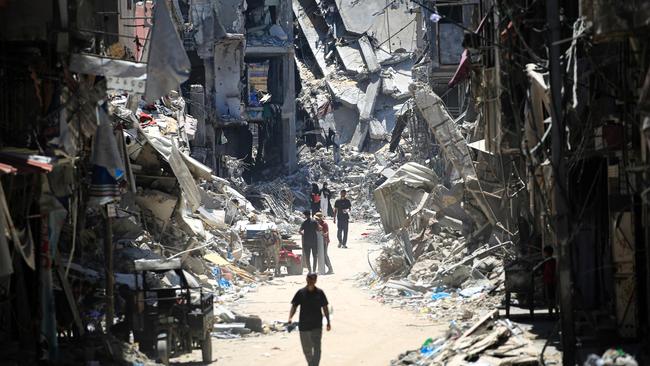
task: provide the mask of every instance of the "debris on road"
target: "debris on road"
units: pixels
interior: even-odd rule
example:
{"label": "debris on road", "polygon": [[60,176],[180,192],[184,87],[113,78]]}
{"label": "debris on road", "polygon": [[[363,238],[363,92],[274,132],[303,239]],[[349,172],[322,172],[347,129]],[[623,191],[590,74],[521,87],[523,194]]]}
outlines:
{"label": "debris on road", "polygon": [[429,339],[418,349],[404,353],[391,362],[391,366],[412,365],[462,365],[466,364],[492,366],[530,366],[539,365],[538,349],[531,344],[532,335],[526,333],[515,324],[508,320],[498,319],[498,310],[489,312],[479,320],[473,323],[464,322],[460,326],[456,321],[451,322],[446,337],[435,340]]}

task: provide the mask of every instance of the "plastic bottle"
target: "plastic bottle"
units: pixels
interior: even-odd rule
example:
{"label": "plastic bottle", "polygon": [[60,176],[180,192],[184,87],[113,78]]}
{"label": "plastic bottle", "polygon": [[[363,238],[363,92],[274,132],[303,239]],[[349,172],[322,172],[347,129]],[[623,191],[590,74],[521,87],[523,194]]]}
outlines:
{"label": "plastic bottle", "polygon": [[425,354],[429,353],[433,350],[432,346],[434,341],[433,340],[432,338],[427,338],[420,348],[420,353]]}

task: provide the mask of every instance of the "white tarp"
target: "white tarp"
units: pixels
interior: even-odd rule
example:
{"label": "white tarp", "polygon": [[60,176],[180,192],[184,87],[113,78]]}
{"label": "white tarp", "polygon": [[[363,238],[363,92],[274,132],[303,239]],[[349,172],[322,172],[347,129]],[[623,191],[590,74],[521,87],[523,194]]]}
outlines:
{"label": "white tarp", "polygon": [[147,66],[147,79],[145,97],[147,101],[152,102],[167,94],[172,90],[178,89],[183,82],[189,78],[191,68],[191,64],[189,58],[173,21],[166,1],[161,1],[156,3],[153,17],[154,22],[149,43],[149,56]]}

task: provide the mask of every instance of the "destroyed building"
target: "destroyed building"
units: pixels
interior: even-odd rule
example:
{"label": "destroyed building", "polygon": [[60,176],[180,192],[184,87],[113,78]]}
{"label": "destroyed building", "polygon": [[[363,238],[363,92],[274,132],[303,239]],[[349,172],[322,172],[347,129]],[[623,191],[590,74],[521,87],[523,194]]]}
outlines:
{"label": "destroyed building", "polygon": [[[376,192],[384,229],[411,229],[398,240],[407,253],[418,247],[409,243],[422,228],[420,217],[441,219],[426,210],[431,206],[460,202],[473,227],[465,232],[495,246],[512,239],[512,258],[504,258],[507,292],[509,273],[523,268],[530,273],[542,259],[542,247],[552,246],[557,254],[559,271],[558,293],[564,364],[581,363],[589,352],[602,353],[601,342],[632,347],[648,344],[648,267],[650,263],[646,250],[648,238],[647,99],[648,74],[647,49],[647,4],[636,3],[616,4],[605,1],[551,1],[535,3],[520,1],[429,1],[421,3],[431,48],[413,70],[414,79],[420,82],[413,90],[416,123],[428,130],[442,151],[443,169],[427,164],[434,172],[403,167],[410,175],[387,180]],[[451,49],[461,60],[451,79],[439,78],[444,69],[442,60]],[[455,92],[438,87],[447,80],[449,88],[464,89],[457,114],[448,96]],[[455,200],[444,189],[436,191],[436,183],[447,189],[461,189]],[[480,18],[465,18],[472,7],[479,9]],[[413,140],[411,124],[404,124],[409,144]],[[392,143],[397,146],[402,130],[394,130]],[[445,26],[464,30],[437,34]],[[451,181],[444,182],[452,165]],[[392,197],[392,205],[379,205]],[[453,47],[442,46],[455,38]],[[426,143],[420,143],[417,148],[426,149]],[[447,212],[449,218],[459,214]],[[455,14],[449,7],[460,9]]]}
{"label": "destroyed building", "polygon": [[262,168],[278,168],[285,173],[293,171],[296,167],[295,130],[293,23],[290,0],[270,0],[248,1],[239,0],[207,1],[198,1],[185,2],[186,10],[182,12],[185,44],[193,65],[188,87],[191,98],[190,111],[199,117],[197,137],[193,143],[194,156],[212,168],[221,176],[228,177],[225,155],[231,156]]}
{"label": "destroyed building", "polygon": [[413,4],[406,1],[394,1],[387,5],[379,2],[333,1],[316,1],[303,0],[293,2],[293,11],[297,20],[298,30],[296,34],[298,67],[302,83],[302,90],[299,99],[299,116],[296,129],[304,135],[324,135],[331,129],[336,132],[339,144],[348,144],[358,150],[375,150],[384,145],[395,124],[395,116],[408,98],[408,87],[411,81],[411,69],[418,44],[418,15]]}
{"label": "destroyed building", "polygon": [[[522,362],[536,362],[519,337],[521,331],[506,319],[495,320],[494,307],[515,305],[533,310],[543,294],[539,286],[511,292],[515,272],[531,283],[538,280],[543,247],[553,246],[558,260],[560,323],[565,364],[574,364],[598,347],[647,345],[650,338],[649,220],[650,75],[647,2],[478,0],[418,1],[323,0],[33,1],[0,0],[0,335],[2,360],[56,360],[64,354],[83,362],[74,341],[85,333],[101,332],[122,315],[114,302],[119,286],[136,287],[127,274],[134,260],[177,258],[197,286],[215,292],[280,270],[255,268],[280,264],[245,247],[247,236],[263,232],[276,244],[301,220],[294,211],[308,204],[307,182],[330,180],[332,189],[348,188],[355,203],[354,218],[378,223],[382,230],[376,273],[366,279],[383,301],[409,305],[437,320],[446,316],[472,323],[480,315],[458,304],[489,311],[490,316],[423,351],[404,354],[404,364],[428,357],[438,361],[511,356],[512,346],[527,349]],[[342,163],[324,148],[332,131]],[[302,273],[299,256],[285,252],[293,273]],[[97,349],[117,341],[92,340]]]}
{"label": "destroyed building", "polygon": [[[165,274],[159,285],[174,290],[181,285],[211,293],[233,287],[236,281],[251,282],[259,269],[249,264],[266,253],[253,253],[243,247],[241,237],[254,217],[264,224],[257,230],[279,246],[276,222],[291,231],[292,212],[276,220],[271,211],[260,212],[231,184],[217,175],[229,176],[224,158],[244,159],[250,164],[290,171],[295,166],[292,23],[290,4],[285,1],[248,2],[126,1],[104,2],[71,1],[26,3],[12,1],[0,3],[1,35],[0,40],[0,290],[0,336],[3,362],[69,364],[126,362],[152,364],[116,327],[129,317],[125,291],[141,291],[143,284],[134,281],[133,271],[144,268],[182,271],[184,280]],[[211,361],[211,320],[206,314],[207,333],[203,334],[204,361]],[[202,295],[198,298],[204,312],[212,315],[212,303],[204,304]],[[171,348],[179,345],[169,336],[166,341]],[[291,260],[300,266],[300,256],[289,256]],[[152,349],[150,341],[140,349]]]}

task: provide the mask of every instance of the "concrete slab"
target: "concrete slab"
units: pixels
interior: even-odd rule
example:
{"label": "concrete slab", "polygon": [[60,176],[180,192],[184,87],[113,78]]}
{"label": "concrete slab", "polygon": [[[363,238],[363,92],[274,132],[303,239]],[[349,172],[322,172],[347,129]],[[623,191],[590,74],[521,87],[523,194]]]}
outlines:
{"label": "concrete slab", "polygon": [[298,1],[292,1],[292,6],[294,14],[306,39],[320,69],[324,76],[330,74],[326,63],[324,49],[325,39],[324,35],[321,35],[314,26],[311,20]]}
{"label": "concrete slab", "polygon": [[412,62],[408,61],[388,68],[381,72],[382,80],[382,94],[389,95],[396,99],[401,100],[410,97],[409,86],[413,81],[411,72]]}
{"label": "concrete slab", "polygon": [[369,130],[369,122],[360,120],[356,127],[354,134],[349,144],[352,148],[358,151],[362,150],[366,140]]}
{"label": "concrete slab", "polygon": [[359,88],[357,83],[354,81],[346,79],[340,80],[331,79],[326,81],[328,87],[333,95],[335,100],[350,108],[358,109],[360,103],[365,97],[365,93]]}
{"label": "concrete slab", "polygon": [[377,120],[378,119],[372,119],[369,123],[369,135],[371,139],[378,140],[382,140],[386,139],[386,135],[387,135],[386,129],[382,122]]}
{"label": "concrete slab", "polygon": [[336,4],[346,29],[349,32],[361,35],[366,34],[375,38],[382,46],[376,53],[379,62],[390,59],[396,51],[411,53],[417,47],[416,40],[417,21],[415,13],[409,11],[409,2],[394,2],[389,7],[385,1],[369,0],[362,1],[356,0],[336,0]]}
{"label": "concrete slab", "polygon": [[156,218],[164,224],[166,224],[170,219],[176,206],[178,199],[177,197],[157,190],[145,190],[142,194],[138,194],[135,198],[136,203],[141,207],[151,211]]}
{"label": "concrete slab", "polygon": [[381,67],[376,56],[375,51],[368,38],[364,35],[363,37],[359,38],[358,42],[360,47],[361,52],[365,61],[367,69],[370,73],[374,73],[380,71]]}
{"label": "concrete slab", "polygon": [[377,76],[371,78],[370,82],[366,90],[365,97],[362,101],[359,106],[360,120],[364,121],[368,121],[371,119],[374,109],[377,97],[379,93],[381,86],[381,78]]}
{"label": "concrete slab", "polygon": [[358,42],[353,42],[346,46],[337,46],[336,49],[345,69],[350,72],[358,73],[362,73],[366,70],[366,66],[360,50]]}
{"label": "concrete slab", "polygon": [[342,19],[345,27],[348,32],[359,34],[363,34],[373,26],[386,4],[384,1],[370,1],[348,0],[336,0],[336,4]]}
{"label": "concrete slab", "polygon": [[390,133],[394,128],[396,124],[397,114],[402,109],[403,103],[397,101],[391,97],[384,95],[380,95],[377,99],[373,115],[378,120],[382,123],[388,133]]}

